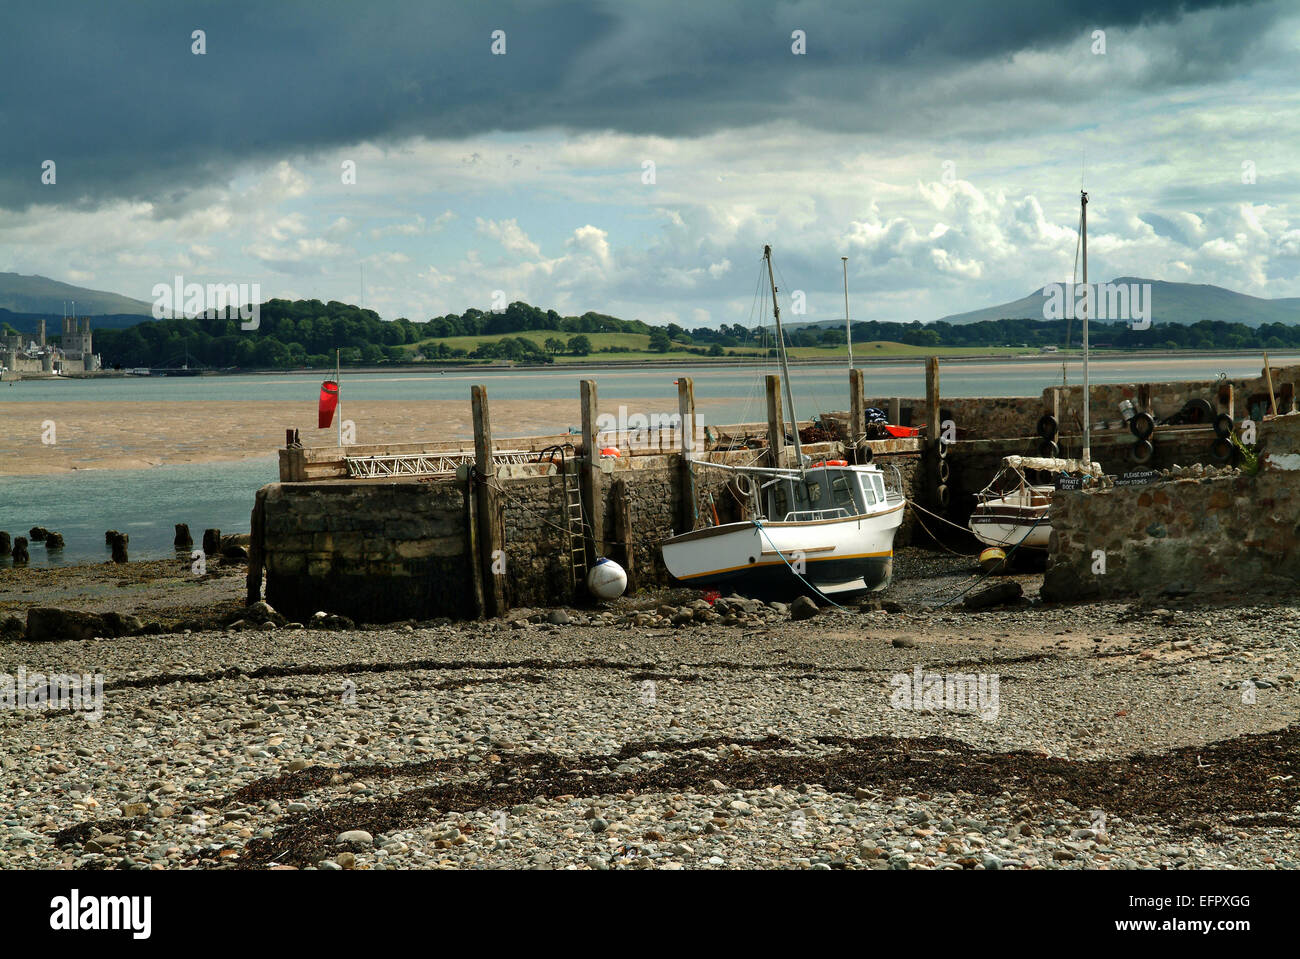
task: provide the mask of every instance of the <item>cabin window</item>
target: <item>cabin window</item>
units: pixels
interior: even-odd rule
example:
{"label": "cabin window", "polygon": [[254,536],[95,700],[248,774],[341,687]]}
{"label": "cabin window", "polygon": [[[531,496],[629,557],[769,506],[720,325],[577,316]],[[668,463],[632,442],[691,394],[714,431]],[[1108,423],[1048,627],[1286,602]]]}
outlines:
{"label": "cabin window", "polygon": [[862,486],[867,508],[875,506],[879,500],[876,489],[872,481],[873,478],[869,475],[863,475],[862,480]]}
{"label": "cabin window", "polygon": [[820,507],[823,494],[821,483],[808,480],[805,484],[797,485],[796,489],[799,500],[798,509],[803,510],[812,509]]}
{"label": "cabin window", "polygon": [[831,481],[831,495],[832,499],[831,506],[841,508],[850,515],[858,514],[859,510],[853,494],[853,485],[849,474],[845,473],[835,476]]}
{"label": "cabin window", "polygon": [[887,498],[884,483],[883,476],[879,474],[872,474],[870,478],[879,498],[883,503]]}
{"label": "cabin window", "polygon": [[772,488],[772,503],[771,518],[779,520],[784,518],[790,508],[786,482],[778,482]]}

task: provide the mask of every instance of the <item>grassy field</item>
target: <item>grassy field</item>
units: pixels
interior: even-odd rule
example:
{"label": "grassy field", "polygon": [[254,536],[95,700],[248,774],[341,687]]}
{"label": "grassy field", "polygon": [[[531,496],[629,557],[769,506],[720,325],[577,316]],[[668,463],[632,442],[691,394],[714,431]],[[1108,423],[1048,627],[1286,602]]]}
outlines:
{"label": "grassy field", "polygon": [[[591,343],[593,352],[587,356],[557,355],[554,362],[562,364],[591,363],[610,361],[661,360],[704,361],[718,358],[694,355],[677,348],[665,354],[648,350],[649,336],[645,334],[625,333],[584,333]],[[931,356],[1013,355],[1036,352],[1033,348],[1011,347],[939,347],[915,346],[889,341],[854,343],[854,359],[900,358]],[[547,338],[555,338],[566,342],[575,335],[556,331],[527,331],[522,333],[431,338],[403,347],[410,353],[444,343],[449,349],[462,349],[470,353],[481,344],[496,342],[504,338],[518,336],[542,346]],[[797,359],[847,359],[847,348],[843,345],[822,347],[792,347],[789,352],[791,357]],[[730,347],[725,349],[724,357],[752,357],[760,355],[762,351],[756,348]],[[623,347],[627,352],[601,353],[602,348]]]}

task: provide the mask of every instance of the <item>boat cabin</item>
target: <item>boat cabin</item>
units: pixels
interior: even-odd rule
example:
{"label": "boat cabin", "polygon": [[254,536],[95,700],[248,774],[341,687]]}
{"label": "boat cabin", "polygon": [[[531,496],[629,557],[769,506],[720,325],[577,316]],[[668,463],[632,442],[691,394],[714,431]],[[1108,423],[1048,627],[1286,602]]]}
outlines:
{"label": "boat cabin", "polygon": [[824,466],[809,468],[804,477],[781,477],[764,484],[766,518],[773,522],[802,522],[842,518],[878,512],[888,500],[883,473],[839,466]]}

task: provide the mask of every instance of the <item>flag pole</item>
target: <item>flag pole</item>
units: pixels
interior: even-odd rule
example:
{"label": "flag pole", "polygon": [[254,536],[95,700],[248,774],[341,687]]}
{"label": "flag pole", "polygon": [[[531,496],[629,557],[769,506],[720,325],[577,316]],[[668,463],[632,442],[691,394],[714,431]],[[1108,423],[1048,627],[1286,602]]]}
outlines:
{"label": "flag pole", "polygon": [[341,413],[341,393],[340,370],[341,364],[340,359],[341,353],[341,349],[336,349],[336,396],[337,396],[335,413],[336,417],[337,445],[342,448],[341,427],[342,418]]}

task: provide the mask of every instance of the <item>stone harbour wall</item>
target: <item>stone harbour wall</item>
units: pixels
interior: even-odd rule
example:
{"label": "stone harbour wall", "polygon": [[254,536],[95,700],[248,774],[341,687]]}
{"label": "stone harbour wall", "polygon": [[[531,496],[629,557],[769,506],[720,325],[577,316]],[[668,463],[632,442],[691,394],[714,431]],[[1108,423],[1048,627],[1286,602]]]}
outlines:
{"label": "stone harbour wall", "polygon": [[[1206,399],[1217,412],[1219,391],[1225,384],[1234,386],[1236,419],[1252,418],[1259,421],[1267,410],[1268,384],[1261,368],[1260,376],[1231,379],[1155,383],[1091,384],[1090,416],[1095,430],[1123,425],[1119,404],[1126,399],[1141,407],[1141,400],[1158,420],[1178,412],[1189,399]],[[1082,429],[1082,385],[1078,382],[1066,388],[1051,387],[1032,397],[940,398],[942,419],[952,419],[961,440],[972,440],[1035,435],[1039,417],[1053,408],[1053,391],[1060,390],[1060,425],[1063,433],[1077,435]],[[1300,380],[1300,366],[1272,367],[1273,388],[1280,414],[1289,412],[1296,407],[1296,387]],[[927,403],[924,398],[901,398],[900,403],[900,425],[920,426],[926,421]],[[890,398],[868,398],[865,405],[889,411]],[[1071,368],[1071,380],[1078,378],[1077,364]]]}
{"label": "stone harbour wall", "polygon": [[259,493],[260,507],[264,510],[262,551],[266,573],[266,600],[282,614],[301,620],[322,609],[358,620],[379,622],[433,615],[473,616],[472,594],[466,572],[468,545],[463,485],[412,481],[274,483]]}
{"label": "stone harbour wall", "polygon": [[[302,621],[318,611],[341,614],[365,623],[444,616],[462,618],[477,616],[465,482],[441,478],[350,481],[328,480],[271,484],[260,491],[252,528],[262,530],[260,548],[266,575],[266,600],[283,614]],[[507,605],[513,608],[555,605],[573,600],[573,584],[564,479],[558,475],[501,479],[498,501],[504,531],[503,572]],[[680,469],[676,457],[660,457],[600,476],[599,495],[603,504],[602,552],[630,570],[634,589],[671,584],[658,544],[689,526],[683,511]],[[711,522],[715,507],[721,523],[740,519],[740,504],[727,488],[727,472],[698,470],[696,484],[702,522]],[[916,482],[920,456],[900,454],[879,457],[882,466],[896,465],[909,498]],[[911,538],[912,518],[909,512],[895,542],[903,546]]]}
{"label": "stone harbour wall", "polygon": [[[1042,594],[1049,601],[1128,596],[1159,597],[1200,593],[1224,599],[1249,592],[1293,596],[1300,585],[1300,414],[1292,414],[1261,425],[1261,468],[1257,475],[1192,466],[1171,472],[1165,480],[1147,485],[1055,493],[1052,506],[1052,534]],[[1104,567],[1100,566],[1098,551],[1104,552]]]}

